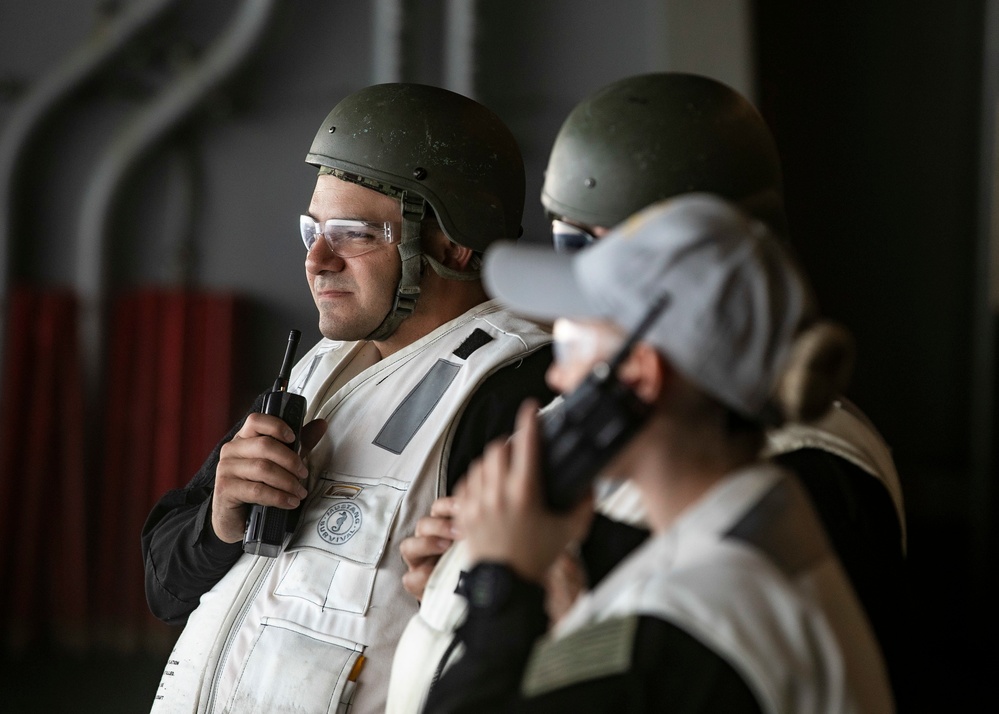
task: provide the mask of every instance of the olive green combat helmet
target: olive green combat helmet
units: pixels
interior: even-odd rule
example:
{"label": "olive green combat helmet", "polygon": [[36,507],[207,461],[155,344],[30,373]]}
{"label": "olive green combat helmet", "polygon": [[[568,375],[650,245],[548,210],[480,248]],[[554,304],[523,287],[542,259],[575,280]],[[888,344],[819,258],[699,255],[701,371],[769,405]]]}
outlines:
{"label": "olive green combat helmet", "polygon": [[562,125],[550,154],[541,200],[550,215],[592,226],[610,228],[645,206],[681,193],[710,192],[726,198],[767,223],[778,233],[784,230],[780,160],[773,137],[760,114],[749,101],[727,85],[706,77],[681,73],[655,73],[625,78],[602,88],[576,106]]}
{"label": "olive green combat helmet", "polygon": [[376,340],[387,338],[413,310],[418,298],[422,261],[426,261],[441,276],[453,279],[477,279],[479,274],[453,271],[421,252],[419,227],[429,205],[449,240],[479,252],[498,239],[515,239],[520,236],[525,188],[524,165],[517,142],[503,122],[487,108],[464,96],[438,87],[400,82],[369,86],[341,100],[326,117],[311,146],[305,161],[343,180],[354,182],[400,200],[403,226],[399,248],[403,267],[393,307],[383,322],[368,338]]}

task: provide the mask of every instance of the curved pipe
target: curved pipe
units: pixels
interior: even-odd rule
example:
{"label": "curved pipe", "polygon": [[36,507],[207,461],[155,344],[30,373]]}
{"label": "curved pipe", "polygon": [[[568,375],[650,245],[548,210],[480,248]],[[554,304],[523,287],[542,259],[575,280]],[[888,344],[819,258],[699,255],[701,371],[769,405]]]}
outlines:
{"label": "curved pipe", "polygon": [[17,175],[25,152],[36,131],[60,105],[94,75],[116,58],[139,35],[151,28],[179,0],[150,0],[144,3],[132,4],[117,17],[66,57],[57,68],[42,78],[23,101],[18,104],[11,115],[0,138],[0,361],[5,353],[4,345],[10,269],[10,249],[14,227],[14,210],[13,201]]}
{"label": "curved pipe", "polygon": [[78,233],[78,256],[76,284],[81,301],[81,346],[84,357],[84,370],[88,388],[93,395],[100,376],[108,226],[116,197],[128,174],[142,156],[197,107],[207,94],[220,85],[236,71],[261,39],[276,5],[276,0],[246,0],[241,11],[197,65],[168,86],[159,97],[137,115],[114,140],[92,174],[84,198]]}

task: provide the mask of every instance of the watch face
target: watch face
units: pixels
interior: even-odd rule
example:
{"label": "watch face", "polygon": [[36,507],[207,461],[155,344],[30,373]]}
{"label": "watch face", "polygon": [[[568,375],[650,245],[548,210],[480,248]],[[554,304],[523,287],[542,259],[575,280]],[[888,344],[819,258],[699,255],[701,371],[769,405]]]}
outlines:
{"label": "watch face", "polygon": [[511,573],[505,565],[493,563],[480,563],[469,573],[466,579],[466,595],[471,606],[482,609],[495,611],[502,607],[508,598],[511,588]]}

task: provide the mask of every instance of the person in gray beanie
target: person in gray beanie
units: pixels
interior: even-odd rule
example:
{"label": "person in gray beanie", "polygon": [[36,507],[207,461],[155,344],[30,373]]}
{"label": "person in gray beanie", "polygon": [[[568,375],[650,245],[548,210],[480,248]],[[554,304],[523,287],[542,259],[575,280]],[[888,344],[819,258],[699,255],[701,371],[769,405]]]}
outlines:
{"label": "person in gray beanie", "polygon": [[[852,343],[848,331],[818,318],[807,283],[779,241],[765,226],[714,195],[688,194],[642,210],[586,251],[564,256],[528,246],[496,245],[485,254],[485,280],[491,294],[525,317],[555,321],[556,360],[547,377],[571,408],[560,426],[539,423],[537,402],[524,403],[513,439],[494,441],[458,488],[455,520],[472,564],[463,584],[470,611],[457,633],[463,650],[430,692],[425,711],[648,711],[887,712],[895,708],[884,664],[871,628],[797,476],[759,457],[767,428],[786,420],[810,420],[825,412],[844,385],[852,365]],[[608,462],[604,473],[628,480],[639,490],[654,535],[577,602],[549,633],[542,584],[549,567],[566,547],[586,533],[594,508],[591,494],[553,511],[554,487],[568,482],[559,461],[563,432],[586,425],[586,410],[625,415],[620,437],[599,430],[574,442]]]}

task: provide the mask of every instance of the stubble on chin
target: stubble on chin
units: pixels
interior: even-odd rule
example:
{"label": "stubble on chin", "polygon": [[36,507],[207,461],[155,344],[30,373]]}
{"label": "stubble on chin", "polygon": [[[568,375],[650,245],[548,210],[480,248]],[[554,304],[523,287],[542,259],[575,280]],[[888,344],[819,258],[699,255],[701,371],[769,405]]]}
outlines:
{"label": "stubble on chin", "polygon": [[321,312],[319,318],[319,329],[321,333],[325,338],[337,341],[354,341],[362,339],[375,328],[365,329],[365,326],[356,324],[351,321],[343,319],[337,316],[325,314]]}
{"label": "stubble on chin", "polygon": [[356,341],[366,339],[381,323],[385,316],[380,313],[374,314],[360,314],[356,312],[345,314],[343,310],[337,311],[319,308],[319,329],[322,335],[328,339],[339,341]]}

